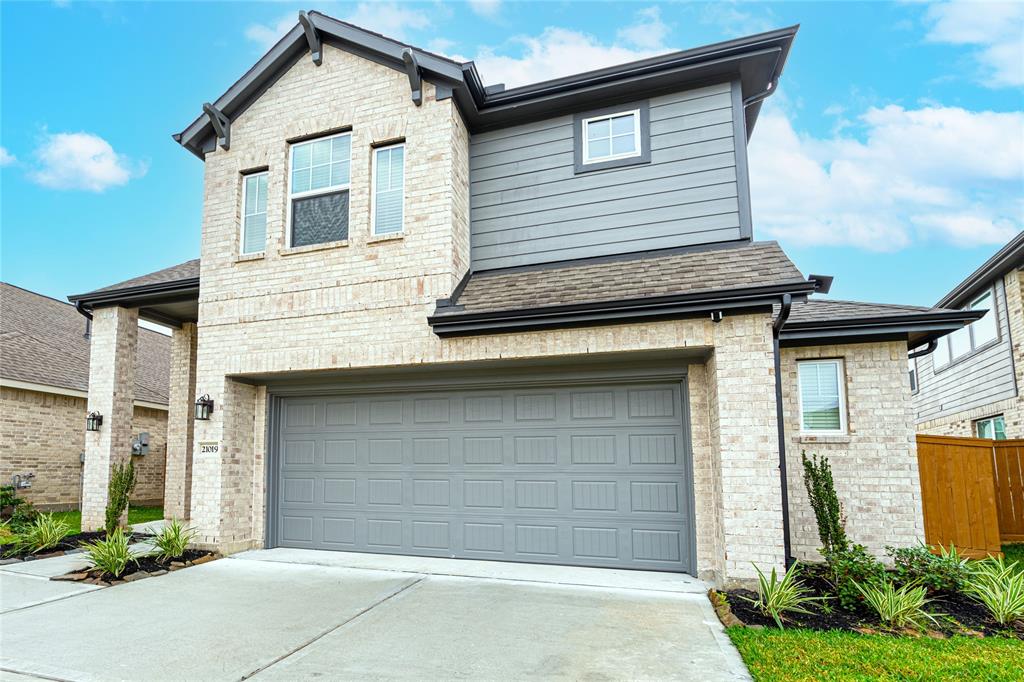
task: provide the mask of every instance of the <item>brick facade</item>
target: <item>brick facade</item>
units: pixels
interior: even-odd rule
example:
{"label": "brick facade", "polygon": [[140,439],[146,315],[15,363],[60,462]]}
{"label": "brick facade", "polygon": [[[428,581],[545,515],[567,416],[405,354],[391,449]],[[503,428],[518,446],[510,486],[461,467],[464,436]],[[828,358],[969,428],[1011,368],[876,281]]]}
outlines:
{"label": "brick facade", "polygon": [[[864,545],[877,556],[884,557],[887,545],[904,546],[913,545],[924,538],[913,412],[906,370],[907,344],[901,341],[879,343],[785,348],[782,353],[783,388],[787,441],[787,465],[793,555],[804,560],[820,560],[818,534],[803,482],[801,451],[828,456],[833,470],[837,492],[847,518],[847,532],[851,540]],[[800,432],[797,368],[799,359],[843,358],[847,404],[848,435],[839,437],[803,436]]]}
{"label": "brick facade", "polygon": [[[82,468],[80,457],[85,445],[86,398],[2,386],[0,392],[0,480],[7,484],[14,474],[35,473],[32,487],[19,492],[19,496],[45,510],[78,508],[80,499]],[[132,422],[132,434],[147,430],[151,436],[150,453],[135,459],[138,481],[132,502],[138,505],[160,505],[163,497],[164,463],[167,418],[165,411],[136,405]]]}
{"label": "brick facade", "polygon": [[195,323],[186,323],[172,332],[167,435],[168,439],[166,477],[164,492],[164,518],[185,519],[190,513],[194,424],[194,410],[196,371],[197,332]]}

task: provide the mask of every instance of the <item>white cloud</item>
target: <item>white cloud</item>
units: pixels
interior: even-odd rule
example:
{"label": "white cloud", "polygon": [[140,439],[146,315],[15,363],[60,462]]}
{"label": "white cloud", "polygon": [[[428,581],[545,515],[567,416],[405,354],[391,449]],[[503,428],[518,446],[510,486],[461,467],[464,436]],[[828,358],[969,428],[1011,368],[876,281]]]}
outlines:
{"label": "white cloud", "polygon": [[1024,85],[1024,2],[949,2],[930,6],[924,18],[930,29],[925,38],[930,42],[977,47],[973,55],[982,68],[980,78],[983,84],[989,87],[1014,87]]}
{"label": "white cloud", "polygon": [[[408,41],[410,31],[422,30],[430,27],[432,23],[429,14],[410,5],[393,2],[364,2],[358,4],[352,12],[342,18],[342,20],[401,41]],[[280,16],[277,20],[267,23],[252,23],[245,30],[245,37],[256,44],[264,51],[268,50],[298,23],[298,10]]]}
{"label": "white cloud", "polygon": [[546,27],[539,36],[520,35],[512,37],[504,47],[518,50],[519,56],[500,54],[496,48],[481,48],[474,60],[486,84],[505,83],[509,88],[641,59],[666,52],[672,49],[664,44],[671,29],[660,19],[660,11],[656,6],[637,11],[634,23],[619,30],[615,40],[608,45],[592,35],[561,27]]}
{"label": "white cloud", "polygon": [[101,192],[111,187],[123,185],[133,178],[143,176],[149,168],[144,164],[134,162],[124,155],[118,154],[106,140],[90,132],[47,134],[35,153],[36,169],[29,174],[30,179],[43,186],[55,189],[77,189],[95,192]]}
{"label": "white cloud", "polygon": [[918,240],[937,239],[964,246],[1003,243],[1021,229],[1024,210],[1021,189],[1024,178],[1024,113],[971,112],[955,107],[926,107],[912,110],[893,105],[869,109],[855,121],[862,137],[836,135],[826,139],[798,134],[778,104],[769,104],[761,115],[749,148],[753,211],[758,233],[806,245],[848,245],[875,251],[891,251],[907,247]]}
{"label": "white cloud", "polygon": [[620,29],[617,35],[619,41],[641,49],[652,50],[664,49],[665,41],[671,31],[670,26],[662,21],[660,7],[653,6],[641,10],[637,13],[635,23]]}
{"label": "white cloud", "polygon": [[702,23],[718,26],[727,37],[736,37],[764,32],[776,27],[774,17],[770,9],[760,7],[755,11],[751,11],[752,4],[722,1],[711,3],[701,6],[699,16]]}
{"label": "white cloud", "polygon": [[4,147],[0,146],[0,167],[10,165],[16,162],[16,157],[12,154]]}
{"label": "white cloud", "polygon": [[501,0],[469,0],[469,5],[473,12],[480,16],[488,18],[492,18],[498,15],[501,9]]}

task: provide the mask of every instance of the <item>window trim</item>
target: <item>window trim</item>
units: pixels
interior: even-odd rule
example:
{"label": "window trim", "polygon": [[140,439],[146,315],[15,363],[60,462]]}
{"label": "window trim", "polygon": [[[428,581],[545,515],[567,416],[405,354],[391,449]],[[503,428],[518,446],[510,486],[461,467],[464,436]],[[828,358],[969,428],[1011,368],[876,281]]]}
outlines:
{"label": "window trim", "polygon": [[[650,139],[650,117],[649,104],[647,100],[575,113],[573,120],[573,138],[574,170],[575,174],[619,168],[635,165],[650,163],[651,158]],[[638,142],[639,153],[623,156],[609,157],[591,161],[585,161],[584,146],[587,142],[584,133],[585,123],[597,119],[611,117],[632,112],[637,116],[638,126],[634,133]]]}
{"label": "window trim", "polygon": [[932,355],[932,369],[933,375],[937,375],[1001,343],[1002,337],[1000,314],[1001,309],[997,292],[998,284],[994,281],[987,289],[975,295],[961,310],[970,310],[973,303],[987,293],[991,294],[992,304],[988,311],[994,314],[996,333],[996,337],[978,347],[974,347],[974,333],[972,328],[973,324],[967,326],[968,334],[972,348],[968,353],[955,357],[953,356],[950,341],[950,333],[938,339],[938,344],[946,344],[950,360],[945,365],[937,366],[934,361],[934,355]]}
{"label": "window trim", "polygon": [[[246,213],[247,194],[248,194],[247,186],[249,178],[257,178],[260,176],[267,176],[268,182],[268,194],[269,192],[269,169],[264,169],[241,174],[242,186],[242,195],[241,200],[239,240],[238,253],[239,256],[252,256],[266,252],[266,246],[269,235],[269,231],[265,217],[265,232],[262,248],[255,251],[245,252],[246,232],[246,219],[249,214]],[[269,203],[268,201],[264,215],[269,217]]]}
{"label": "window trim", "polygon": [[[640,111],[639,108],[611,114],[604,114],[583,119],[581,123],[582,127],[581,134],[583,145],[582,164],[587,165],[635,157],[642,153]],[[615,154],[612,150],[612,140],[615,136],[611,128],[611,121],[616,118],[621,118],[627,115],[633,119],[633,131],[634,151],[626,153]],[[594,122],[607,120],[609,124],[609,155],[598,158],[590,158],[589,151],[589,136],[587,132],[588,126]]]}
{"label": "window trim", "polygon": [[[286,142],[286,152],[287,164],[286,168],[287,180],[286,184],[285,249],[303,248],[293,246],[292,231],[292,213],[294,200],[344,191],[349,191],[349,199],[347,209],[347,232],[345,242],[351,235],[352,226],[351,217],[351,198],[353,149],[352,130],[347,129],[334,133],[304,137]],[[328,140],[349,135],[349,161],[350,165],[349,182],[344,185],[340,185],[314,190],[307,190],[293,195],[292,190],[293,164],[294,149],[300,145]]]}
{"label": "window trim", "polygon": [[[370,234],[371,238],[381,237],[385,238],[404,234],[406,212],[405,207],[406,169],[407,151],[406,142],[404,140],[377,146],[372,149],[371,182]],[[381,151],[399,148],[403,148],[403,158],[401,182],[402,220],[398,231],[380,233],[376,232],[377,193],[376,186],[378,155]]]}
{"label": "window trim", "polygon": [[[844,358],[808,358],[797,360],[797,387],[799,430],[800,436],[844,436],[848,434],[845,365]],[[840,424],[838,430],[809,430],[804,428],[804,406],[802,392],[802,383],[800,379],[800,366],[811,364],[832,364],[836,365],[839,400],[839,410]]]}

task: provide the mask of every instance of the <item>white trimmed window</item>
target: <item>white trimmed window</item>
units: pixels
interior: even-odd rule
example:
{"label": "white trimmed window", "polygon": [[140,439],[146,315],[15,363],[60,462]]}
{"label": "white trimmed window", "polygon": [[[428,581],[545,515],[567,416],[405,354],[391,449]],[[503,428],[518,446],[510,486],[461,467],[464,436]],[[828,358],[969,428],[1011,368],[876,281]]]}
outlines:
{"label": "white trimmed window", "polygon": [[842,359],[797,361],[801,432],[819,435],[837,435],[846,433],[846,413]]}
{"label": "white trimmed window", "polygon": [[998,338],[997,316],[995,309],[995,297],[993,289],[989,289],[972,300],[966,308],[970,310],[987,310],[984,316],[969,325],[958,329],[945,337],[939,339],[933,360],[935,369],[942,368],[951,362],[974,352],[994,341]]}
{"label": "white trimmed window", "polygon": [[640,109],[584,119],[582,125],[583,154],[582,159],[583,164],[600,162],[639,156],[641,152]]}
{"label": "white trimmed window", "polygon": [[975,427],[978,438],[1002,440],[1006,440],[1005,420],[1003,414],[988,418],[975,421]]}
{"label": "white trimmed window", "polygon": [[343,133],[292,145],[290,153],[289,202],[289,245],[295,247],[344,240],[348,238],[351,143],[351,133]]}
{"label": "white trimmed window", "polygon": [[243,175],[242,226],[240,248],[241,254],[252,254],[264,251],[266,242],[267,210],[267,171]]}
{"label": "white trimmed window", "polygon": [[982,309],[988,310],[984,316],[970,325],[973,347],[978,348],[994,340],[998,337],[993,291],[989,290],[974,299],[969,306],[971,310]]}
{"label": "white trimmed window", "polygon": [[374,235],[385,235],[403,232],[404,205],[404,159],[405,143],[374,149],[374,164],[372,222]]}

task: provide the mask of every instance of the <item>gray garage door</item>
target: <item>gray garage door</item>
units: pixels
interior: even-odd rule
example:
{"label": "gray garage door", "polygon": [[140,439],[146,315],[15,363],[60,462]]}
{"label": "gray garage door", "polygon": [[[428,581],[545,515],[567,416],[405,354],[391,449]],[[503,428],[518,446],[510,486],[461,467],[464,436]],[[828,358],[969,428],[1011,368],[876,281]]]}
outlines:
{"label": "gray garage door", "polygon": [[271,516],[277,546],[693,572],[689,445],[680,383],[611,385],[288,398],[282,401],[274,486],[277,507]]}

